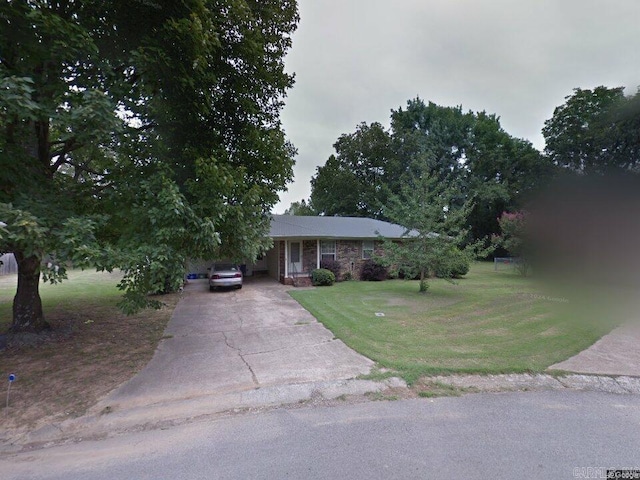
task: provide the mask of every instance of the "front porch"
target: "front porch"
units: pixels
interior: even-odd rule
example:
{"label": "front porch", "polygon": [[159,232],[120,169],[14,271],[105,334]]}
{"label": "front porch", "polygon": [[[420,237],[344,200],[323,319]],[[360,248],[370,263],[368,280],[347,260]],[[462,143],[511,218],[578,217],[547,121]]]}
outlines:
{"label": "front porch", "polygon": [[277,264],[277,277],[280,283],[298,286],[305,286],[310,285],[311,272],[320,267],[321,261],[321,255],[320,240],[316,239],[310,240],[306,239],[287,239],[274,242],[274,248],[268,254],[277,252],[278,261]]}
{"label": "front porch", "polygon": [[359,273],[364,263],[375,255],[383,256],[382,241],[376,240],[317,238],[308,239],[295,238],[278,239],[274,241],[274,246],[267,254],[269,269],[269,275],[277,279],[280,283],[293,285],[306,284],[302,279],[309,279],[313,270],[321,268],[324,262],[337,262],[339,266],[339,273],[340,279],[347,275],[351,278],[359,278]]}

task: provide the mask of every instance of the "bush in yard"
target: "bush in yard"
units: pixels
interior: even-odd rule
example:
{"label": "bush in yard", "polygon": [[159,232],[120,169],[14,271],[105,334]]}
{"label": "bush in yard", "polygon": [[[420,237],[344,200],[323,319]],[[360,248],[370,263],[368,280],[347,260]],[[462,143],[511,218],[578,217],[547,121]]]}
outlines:
{"label": "bush in yard", "polygon": [[360,276],[361,280],[368,281],[382,281],[388,279],[388,272],[387,267],[372,260],[367,260],[363,265],[361,269]]}
{"label": "bush in yard", "polygon": [[320,268],[322,269],[316,269],[312,271],[312,282],[314,286],[330,286],[334,284],[336,278],[333,272],[327,269]]}
{"label": "bush in yard", "polygon": [[470,260],[467,254],[454,246],[446,257],[446,261],[436,269],[435,274],[437,277],[444,278],[460,278],[468,273],[470,266]]}
{"label": "bush in yard", "polygon": [[321,269],[325,269],[331,271],[334,275],[336,280],[339,281],[340,277],[340,272],[341,268],[339,262],[336,261],[332,259],[326,259],[321,261],[320,267]]}
{"label": "bush in yard", "polygon": [[407,280],[419,280],[420,278],[420,273],[418,272],[412,271],[409,269],[403,268],[399,268],[401,269],[398,269],[396,274],[397,278]]}
{"label": "bush in yard", "polygon": [[470,261],[466,258],[462,257],[457,259],[451,270],[452,276],[454,278],[461,278],[469,272],[470,265]]}

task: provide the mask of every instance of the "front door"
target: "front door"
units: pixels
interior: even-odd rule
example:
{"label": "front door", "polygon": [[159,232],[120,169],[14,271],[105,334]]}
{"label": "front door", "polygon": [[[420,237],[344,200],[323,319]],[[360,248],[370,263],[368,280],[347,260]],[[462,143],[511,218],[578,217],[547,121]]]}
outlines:
{"label": "front door", "polygon": [[301,241],[289,241],[289,275],[294,276],[302,272],[302,260]]}

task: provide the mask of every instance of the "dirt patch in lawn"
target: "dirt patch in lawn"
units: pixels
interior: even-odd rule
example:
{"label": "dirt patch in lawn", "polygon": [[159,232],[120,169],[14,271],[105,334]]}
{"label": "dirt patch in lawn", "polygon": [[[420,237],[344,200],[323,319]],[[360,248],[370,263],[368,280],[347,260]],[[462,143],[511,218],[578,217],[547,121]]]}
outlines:
{"label": "dirt patch in lawn", "polygon": [[47,319],[53,329],[40,335],[23,335],[8,338],[9,347],[0,353],[0,372],[3,383],[9,373],[16,373],[17,379],[11,386],[8,410],[4,393],[0,407],[0,419],[6,433],[11,429],[31,429],[54,422],[83,415],[90,406],[120,384],[128,380],[148,363],[163,335],[164,330],[179,299],[177,294],[158,297],[166,306],[159,310],[146,310],[136,315],[126,316],[113,305],[86,303],[82,305],[75,304],[73,310],[66,306],[54,307],[47,312]]}

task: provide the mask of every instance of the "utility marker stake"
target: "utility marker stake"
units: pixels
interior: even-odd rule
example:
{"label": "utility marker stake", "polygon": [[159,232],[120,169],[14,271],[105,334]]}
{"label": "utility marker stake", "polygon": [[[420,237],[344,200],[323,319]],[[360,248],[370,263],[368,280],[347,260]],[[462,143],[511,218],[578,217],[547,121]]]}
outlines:
{"label": "utility marker stake", "polygon": [[6,401],[6,407],[5,414],[9,413],[8,412],[10,391],[12,383],[16,380],[16,375],[12,373],[7,377],[9,381],[8,385]]}

